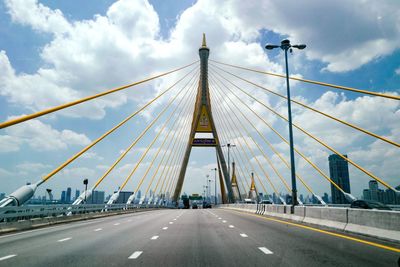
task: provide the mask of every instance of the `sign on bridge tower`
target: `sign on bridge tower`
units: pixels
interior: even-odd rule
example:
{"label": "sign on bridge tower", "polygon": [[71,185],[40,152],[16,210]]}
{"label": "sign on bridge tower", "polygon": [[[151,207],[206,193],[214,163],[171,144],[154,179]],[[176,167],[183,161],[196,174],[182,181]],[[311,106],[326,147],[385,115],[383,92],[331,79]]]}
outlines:
{"label": "sign on bridge tower", "polygon": [[[217,132],[215,126],[211,110],[211,106],[209,94],[208,81],[208,65],[209,49],[206,44],[205,34],[203,34],[203,40],[202,45],[199,50],[200,64],[201,69],[198,89],[191,129],[189,142],[187,146],[181,167],[177,183],[173,197],[173,201],[177,201],[181,191],[190,155],[192,147],[215,147],[217,152],[219,162],[221,166],[223,175],[228,192],[228,202],[234,202],[230,178],[227,169],[227,165],[223,155]],[[206,138],[202,137],[200,138],[196,136],[196,133],[209,133],[213,137]],[[221,189],[225,186],[221,183]]]}

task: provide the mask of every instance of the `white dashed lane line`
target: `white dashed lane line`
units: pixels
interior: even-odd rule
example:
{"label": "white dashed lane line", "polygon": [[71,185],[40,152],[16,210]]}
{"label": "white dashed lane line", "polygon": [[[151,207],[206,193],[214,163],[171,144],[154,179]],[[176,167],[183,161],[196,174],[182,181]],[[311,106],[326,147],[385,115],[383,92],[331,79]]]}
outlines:
{"label": "white dashed lane line", "polygon": [[228,221],[224,220],[221,222],[225,223]]}
{"label": "white dashed lane line", "polygon": [[6,260],[7,259],[12,258],[18,255],[14,254],[10,254],[12,255],[8,255],[6,256],[0,257],[0,261]]}
{"label": "white dashed lane line", "polygon": [[248,237],[245,233],[241,233],[240,236],[244,237]]}
{"label": "white dashed lane line", "polygon": [[233,225],[229,225],[229,228],[234,228],[234,226]]}
{"label": "white dashed lane line", "polygon": [[257,247],[265,254],[272,254],[274,253],[265,247]]}
{"label": "white dashed lane line", "polygon": [[135,251],[132,255],[127,258],[129,259],[136,259],[144,252],[142,251]]}
{"label": "white dashed lane line", "polygon": [[217,219],[221,220],[223,218],[220,217]]}
{"label": "white dashed lane line", "polygon": [[103,230],[101,229],[103,228],[98,228],[94,230],[95,232]]}
{"label": "white dashed lane line", "polygon": [[169,222],[169,224],[173,224],[173,222]]}
{"label": "white dashed lane line", "polygon": [[151,240],[155,240],[159,238],[159,236],[155,236],[151,237]]}
{"label": "white dashed lane line", "polygon": [[164,227],[161,229],[166,230],[168,229],[168,227]]}
{"label": "white dashed lane line", "polygon": [[120,223],[116,223],[113,225],[117,226],[121,224]]}
{"label": "white dashed lane line", "polygon": [[62,239],[61,239],[56,242],[63,242],[73,239],[70,237]]}

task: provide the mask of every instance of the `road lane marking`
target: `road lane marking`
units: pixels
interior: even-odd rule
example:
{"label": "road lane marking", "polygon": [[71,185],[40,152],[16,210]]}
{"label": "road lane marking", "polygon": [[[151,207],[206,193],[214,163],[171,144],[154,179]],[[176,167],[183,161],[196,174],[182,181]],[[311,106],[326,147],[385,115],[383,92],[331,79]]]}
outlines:
{"label": "road lane marking", "polygon": [[220,217],[217,219],[221,220],[223,218]]}
{"label": "road lane marking", "polygon": [[229,228],[234,228],[234,226],[233,225],[229,225]]}
{"label": "road lane marking", "polygon": [[158,239],[159,236],[155,236],[151,237],[151,240],[155,240]]}
{"label": "road lane marking", "polygon": [[120,223],[116,223],[113,225],[117,226],[121,224]]}
{"label": "road lane marking", "polygon": [[241,234],[239,235],[243,237],[248,237],[245,233],[243,233]]}
{"label": "road lane marking", "polygon": [[173,222],[169,222],[169,224],[173,224]]}
{"label": "road lane marking", "polygon": [[142,251],[135,251],[132,255],[127,258],[129,259],[136,259],[144,252]]}
{"label": "road lane marking", "polygon": [[177,218],[173,219],[175,221],[177,220],[175,219]]}
{"label": "road lane marking", "polygon": [[16,254],[10,254],[12,255],[8,255],[0,258],[0,261],[6,260],[7,259],[17,256]]}
{"label": "road lane marking", "polygon": [[225,223],[228,221],[224,220],[221,222]]}
{"label": "road lane marking", "polygon": [[56,242],[64,242],[69,240],[73,238],[69,237],[67,238],[61,239]]}
{"label": "road lane marking", "polygon": [[168,229],[168,227],[164,227],[161,229],[166,230]]}
{"label": "road lane marking", "polygon": [[260,218],[266,220],[273,221],[278,223],[285,224],[305,229],[325,234],[345,239],[365,244],[372,246],[381,248],[387,250],[393,251],[399,253],[400,253],[400,249],[393,247],[387,246],[377,243],[360,239],[342,234],[340,234],[328,231],[315,228],[308,226],[281,220],[267,217],[260,215],[253,214],[237,211],[231,211],[237,213],[244,215],[247,215]]}
{"label": "road lane marking", "polygon": [[268,255],[268,254],[272,254],[274,253],[265,247],[258,247],[262,252]]}
{"label": "road lane marking", "polygon": [[103,228],[98,228],[94,230],[95,232],[103,230],[101,229]]}

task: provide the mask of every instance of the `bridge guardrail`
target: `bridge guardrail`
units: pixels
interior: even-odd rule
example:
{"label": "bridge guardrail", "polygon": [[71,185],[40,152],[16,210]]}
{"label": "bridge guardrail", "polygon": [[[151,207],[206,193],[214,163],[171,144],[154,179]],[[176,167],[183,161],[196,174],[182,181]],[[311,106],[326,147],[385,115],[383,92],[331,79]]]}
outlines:
{"label": "bridge guardrail", "polygon": [[17,207],[13,206],[0,208],[0,222],[7,222],[19,220],[26,220],[36,218],[52,217],[65,216],[69,216],[78,214],[106,212],[112,212],[120,210],[126,210],[146,208],[159,208],[165,206],[151,205],[139,205],[133,204],[129,205],[123,204],[114,204],[110,205],[100,204],[84,204],[80,205],[60,204],[55,205],[43,205],[21,206]]}
{"label": "bridge guardrail", "polygon": [[291,210],[291,206],[287,205],[265,204],[225,204],[218,207],[240,210],[261,215],[277,217],[294,221],[316,225],[339,230],[381,238],[393,241],[400,242],[400,211],[373,210],[357,209],[342,207],[305,206],[296,206],[292,215]]}

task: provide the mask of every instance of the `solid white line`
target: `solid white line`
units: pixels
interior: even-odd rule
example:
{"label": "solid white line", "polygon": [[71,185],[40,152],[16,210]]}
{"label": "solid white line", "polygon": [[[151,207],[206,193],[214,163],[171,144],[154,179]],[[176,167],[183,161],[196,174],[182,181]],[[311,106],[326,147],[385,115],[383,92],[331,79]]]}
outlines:
{"label": "solid white line", "polygon": [[117,226],[121,224],[120,223],[116,223],[113,225]]}
{"label": "solid white line", "polygon": [[127,258],[130,259],[136,259],[137,258],[141,255],[143,251],[135,251],[132,255]]}
{"label": "solid white line", "polygon": [[225,223],[228,221],[224,220],[221,222]]}
{"label": "solid white line", "polygon": [[234,226],[233,225],[229,225],[229,228],[234,228]]}
{"label": "solid white line", "polygon": [[268,254],[273,254],[273,252],[269,250],[265,247],[258,247],[263,253]]}
{"label": "solid white line", "polygon": [[173,224],[173,222],[169,222],[169,224]]}
{"label": "solid white line", "polygon": [[160,236],[154,236],[150,239],[153,240],[159,239],[157,238]]}
{"label": "solid white line", "polygon": [[98,228],[94,230],[95,232],[103,230],[101,229],[103,228]]}
{"label": "solid white line", "polygon": [[245,234],[244,233],[240,234],[240,236],[245,237],[249,237]]}
{"label": "solid white line", "polygon": [[8,255],[0,258],[0,261],[4,260],[17,256],[16,254],[10,254],[12,255]]}
{"label": "solid white line", "polygon": [[166,230],[168,229],[168,227],[164,227],[161,229]]}
{"label": "solid white line", "polygon": [[61,239],[56,242],[62,242],[67,241],[73,238],[69,237],[67,238]]}

